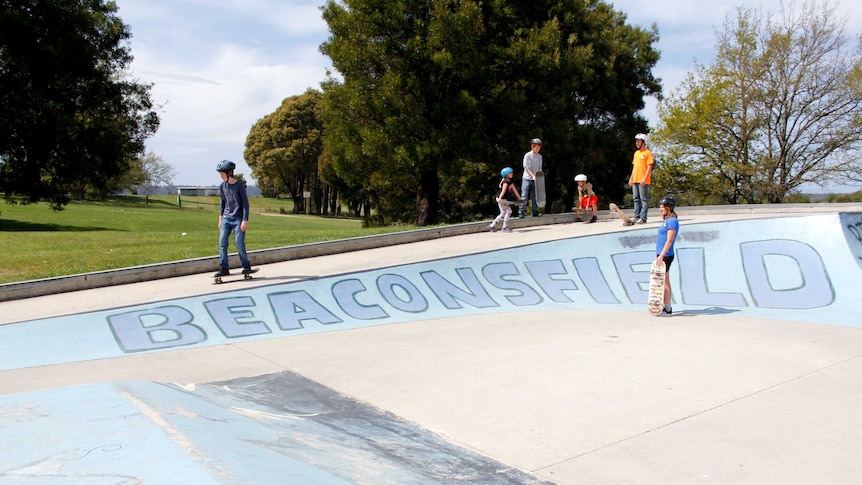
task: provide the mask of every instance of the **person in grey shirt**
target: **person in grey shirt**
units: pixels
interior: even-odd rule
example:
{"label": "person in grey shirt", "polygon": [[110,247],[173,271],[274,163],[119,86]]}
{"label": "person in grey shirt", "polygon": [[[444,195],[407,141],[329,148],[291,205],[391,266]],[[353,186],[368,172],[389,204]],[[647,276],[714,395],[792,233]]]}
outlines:
{"label": "person in grey shirt", "polygon": [[543,161],[542,156],[539,152],[543,144],[541,139],[534,137],[531,141],[531,150],[524,155],[523,161],[524,173],[523,171],[521,196],[525,202],[520,206],[519,217],[524,218],[526,214],[527,202],[531,204],[532,216],[542,216],[538,211],[538,207],[536,189],[536,172],[543,170]]}
{"label": "person in grey shirt", "polygon": [[223,160],[216,166],[223,183],[219,186],[220,198],[219,221],[219,250],[220,262],[218,271],[214,277],[219,277],[229,275],[228,247],[230,234],[234,231],[234,240],[244,275],[252,273],[250,261],[247,255],[245,240],[249,217],[249,202],[244,183],[236,179],[234,175],[236,164],[228,160]]}

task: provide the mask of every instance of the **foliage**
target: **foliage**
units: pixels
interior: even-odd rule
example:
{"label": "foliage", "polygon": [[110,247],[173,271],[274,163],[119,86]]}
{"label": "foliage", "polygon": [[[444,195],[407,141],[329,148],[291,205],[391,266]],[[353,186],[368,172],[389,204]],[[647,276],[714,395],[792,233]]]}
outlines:
{"label": "foliage", "polygon": [[93,0],[4,0],[0,18],[0,188],[8,198],[13,194],[23,194],[25,202],[48,201],[58,210],[68,203],[70,191],[81,193],[88,189],[105,190],[108,181],[124,172],[132,158],[144,152],[144,140],[155,132],[159,122],[149,95],[150,86],[129,80],[125,70],[133,58],[124,43],[130,36],[128,29],[116,15],[117,7],[113,1]]}
{"label": "foliage", "polygon": [[836,21],[832,6],[806,3],[797,16],[792,5],[777,19],[746,8],[738,9],[735,20],[727,19],[723,31],[717,33],[717,57],[711,66],[697,66],[677,91],[659,105],[660,122],[652,138],[665,160],[654,184],[661,191],[678,191],[693,201],[733,203],[781,202],[805,183],[821,184],[862,180],[862,163],[857,154],[862,136],[862,52],[847,52],[842,22]]}
{"label": "foliage", "polygon": [[[37,279],[218,255],[218,234],[217,223],[218,197],[183,196],[183,209],[177,208],[177,196],[151,196],[147,205],[144,197],[132,196],[119,197],[113,196],[101,202],[86,202],[72,201],[63,212],[46,211],[44,204],[10,205],[0,202],[0,245],[15,249],[15,257],[9,259],[0,269],[0,283]],[[408,230],[414,227],[393,227],[365,229],[360,219],[325,218],[310,216],[278,216],[280,209],[292,210],[290,201],[251,197],[252,213],[247,241],[249,251]]]}
{"label": "foliage", "polygon": [[319,184],[318,165],[323,146],[322,141],[323,124],[318,113],[321,95],[319,91],[309,89],[303,95],[286,98],[275,112],[259,120],[252,128],[247,136],[244,158],[252,169],[253,176],[266,195],[276,197],[281,193],[287,193],[293,200],[296,212],[306,212],[304,194],[307,190],[314,189],[318,209],[322,204],[319,197]]}
{"label": "foliage", "polygon": [[506,165],[518,169],[532,137],[543,137],[549,200],[573,200],[571,179],[577,172],[585,172],[605,187],[606,194],[621,195],[630,165],[632,134],[646,129],[646,121],[636,113],[644,107],[644,96],[660,94],[661,87],[650,71],[659,58],[653,46],[659,36],[655,27],[648,31],[625,25],[625,16],[601,1],[575,2],[552,0],[533,2],[503,2],[427,0],[329,0],[322,9],[332,35],[320,49],[332,59],[334,70],[324,83],[324,140],[329,164],[347,187],[372,203],[380,220],[413,221],[420,225],[467,219],[495,210],[489,199],[497,184],[499,170]]}
{"label": "foliage", "polygon": [[144,156],[133,159],[124,181],[127,185],[122,188],[133,189],[138,193],[142,193],[146,195],[146,202],[149,203],[149,196],[155,194],[158,188],[165,186],[171,186],[176,173],[173,166],[163,161],[163,158],[151,152],[146,152]]}

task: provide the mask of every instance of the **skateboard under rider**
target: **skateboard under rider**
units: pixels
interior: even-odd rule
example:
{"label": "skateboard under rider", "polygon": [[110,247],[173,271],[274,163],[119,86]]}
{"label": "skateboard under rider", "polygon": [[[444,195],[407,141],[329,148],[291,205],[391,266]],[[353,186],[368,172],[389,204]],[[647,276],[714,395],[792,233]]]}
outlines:
{"label": "skateboard under rider", "polygon": [[[255,268],[248,271],[241,272],[244,280],[249,280],[253,279],[252,273],[253,274],[259,271]],[[219,276],[217,273],[214,277],[214,284],[222,284],[225,278],[232,276],[231,274]]]}
{"label": "skateboard under rider", "polygon": [[618,216],[622,221],[624,226],[634,225],[635,219],[629,217],[620,209],[618,205],[614,203],[610,203],[609,206],[610,211]]}
{"label": "skateboard under rider", "polygon": [[666,266],[664,261],[653,261],[650,271],[650,285],[648,293],[648,308],[651,315],[658,316],[663,312],[664,306],[665,280]]}

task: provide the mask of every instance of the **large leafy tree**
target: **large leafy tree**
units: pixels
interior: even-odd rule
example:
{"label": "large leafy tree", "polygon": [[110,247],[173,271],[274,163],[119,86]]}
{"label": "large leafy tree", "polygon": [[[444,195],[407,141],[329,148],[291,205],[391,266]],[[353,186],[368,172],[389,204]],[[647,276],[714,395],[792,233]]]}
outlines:
{"label": "large leafy tree", "polygon": [[862,181],[862,163],[858,156],[862,130],[862,50],[848,50],[842,22],[837,19],[833,6],[806,3],[798,13],[790,6],[777,18],[744,8],[738,10],[735,18],[729,17],[717,38],[717,57],[709,67],[698,66],[677,91],[659,106],[660,123],[653,138],[667,163],[658,173],[657,184],[671,190],[678,190],[691,202],[778,202],[807,182],[823,185],[833,182]]}
{"label": "large leafy tree", "polygon": [[334,71],[324,84],[325,143],[335,171],[351,186],[361,185],[381,217],[427,225],[443,220],[467,219],[493,207],[490,196],[503,165],[518,168],[532,136],[543,137],[550,198],[558,209],[567,206],[565,189],[573,174],[582,171],[607,184],[607,193],[621,194],[629,166],[632,134],[646,129],[646,121],[635,113],[644,107],[644,95],[660,95],[660,83],[650,73],[659,56],[652,46],[658,33],[628,26],[623,15],[604,2],[571,2],[559,0],[516,2],[425,0],[331,0],[322,9],[332,34],[321,50],[332,59]]}
{"label": "large leafy tree", "polygon": [[256,122],[247,136],[244,158],[252,170],[254,178],[274,196],[286,192],[294,201],[294,212],[306,212],[304,194],[307,191],[315,192],[316,208],[321,208],[318,166],[323,147],[322,136],[322,122],[319,114],[321,93],[310,88],[304,94],[286,98],[277,110]]}
{"label": "large leafy tree", "polygon": [[25,202],[49,201],[56,210],[68,203],[68,193],[90,190],[103,191],[108,183],[128,169],[130,161],[144,152],[146,138],[155,133],[159,123],[149,94],[150,86],[130,80],[126,68],[133,59],[125,42],[130,38],[129,30],[116,15],[117,9],[115,2],[99,0],[0,0],[0,190],[8,197],[17,194],[23,196]]}

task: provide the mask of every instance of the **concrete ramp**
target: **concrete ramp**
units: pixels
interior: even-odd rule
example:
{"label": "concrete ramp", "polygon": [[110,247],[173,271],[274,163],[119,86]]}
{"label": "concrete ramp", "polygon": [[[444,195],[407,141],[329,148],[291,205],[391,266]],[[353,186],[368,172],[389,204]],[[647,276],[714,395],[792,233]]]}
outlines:
{"label": "concrete ramp", "polygon": [[[862,212],[715,221],[683,213],[672,278],[675,314],[669,318],[650,317],[645,306],[649,264],[655,257],[655,225],[630,230],[610,223],[548,226],[509,234],[478,234],[383,249],[390,264],[341,273],[331,257],[263,268],[260,275],[311,274],[314,267],[320,276],[258,286],[224,285],[204,294],[118,306],[94,300],[91,311],[0,324],[0,427],[5,445],[0,450],[0,483],[812,483],[852,483],[862,472],[857,457],[862,445],[852,430],[861,424],[862,319],[858,310],[862,272]],[[442,254],[459,245],[480,248],[485,240],[489,249],[402,263],[420,254]],[[510,236],[510,247],[499,247],[500,238]]]}

